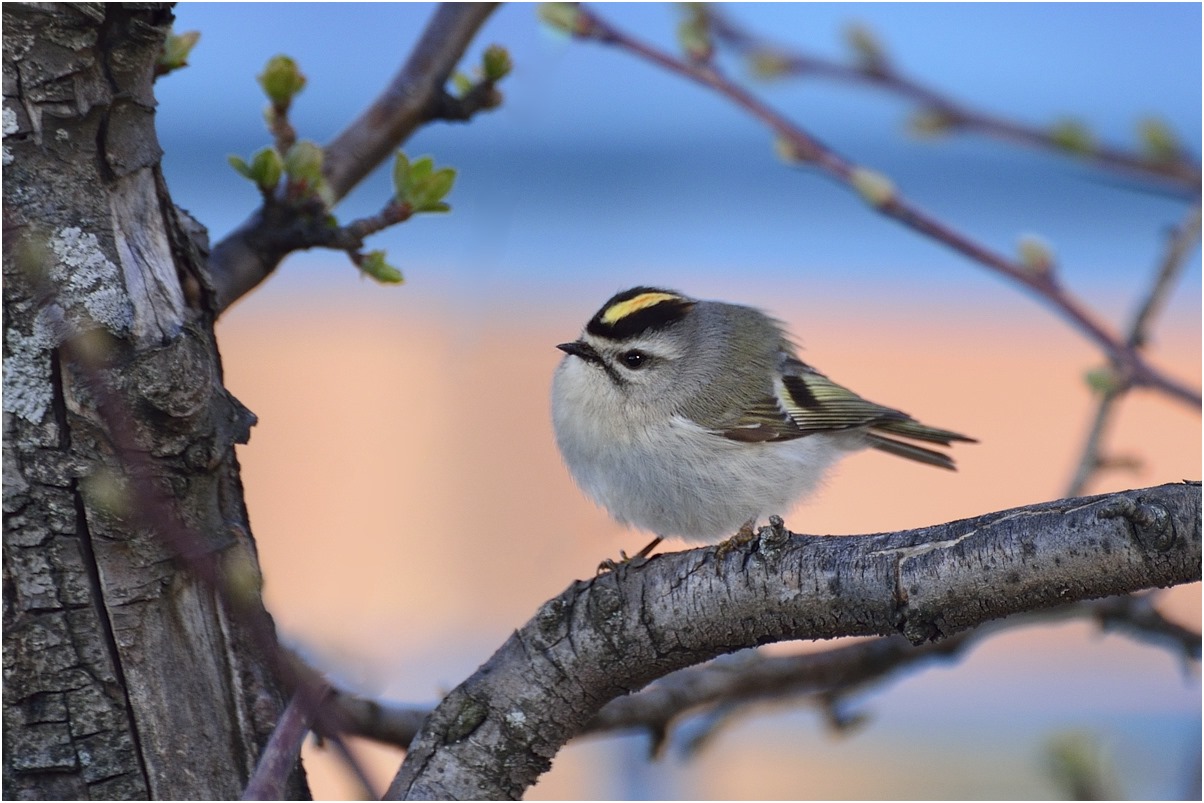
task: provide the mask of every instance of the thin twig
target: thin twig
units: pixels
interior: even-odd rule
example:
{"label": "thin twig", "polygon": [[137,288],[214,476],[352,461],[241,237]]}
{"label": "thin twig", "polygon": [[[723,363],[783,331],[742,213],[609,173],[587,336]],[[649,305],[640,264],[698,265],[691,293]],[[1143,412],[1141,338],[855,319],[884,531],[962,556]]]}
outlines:
{"label": "thin twig", "polygon": [[[1134,349],[1124,344],[1058,283],[1052,271],[1034,270],[1000,255],[924,212],[891,188],[871,203],[882,213],[920,232],[1021,285],[1054,308],[1075,327],[1100,346],[1121,372],[1124,381],[1157,390],[1198,409],[1201,404],[1200,392],[1168,376],[1150,364]],[[787,144],[795,157],[824,171],[854,189],[859,168],[743,88],[726,78],[712,65],[685,61],[629,36],[584,7],[577,7],[576,36],[618,47],[679,75],[712,89],[766,125]]]}
{"label": "thin twig", "polygon": [[771,64],[774,74],[820,77],[880,88],[915,102],[918,106],[939,116],[941,124],[948,128],[974,131],[1001,139],[1077,157],[1103,168],[1118,170],[1127,174],[1170,182],[1196,196],[1201,186],[1200,166],[1181,154],[1175,159],[1155,159],[1118,148],[1101,145],[1080,149],[1068,148],[1052,131],[1023,125],[998,116],[976,110],[934,89],[906,76],[884,61],[875,61],[873,68],[863,65],[851,66],[770,44],[749,33],[713,7],[708,7],[708,20],[715,37],[750,59],[762,59]]}
{"label": "thin twig", "polygon": [[[1185,265],[1192,248],[1200,240],[1201,208],[1198,203],[1189,212],[1185,219],[1172,232],[1151,284],[1138,308],[1128,329],[1125,341],[1129,349],[1140,350],[1147,344],[1153,319],[1162,308]],[[1073,477],[1066,492],[1066,496],[1079,496],[1084,492],[1090,479],[1105,463],[1101,456],[1103,440],[1117,402],[1128,392],[1129,387],[1120,382],[1102,391]]]}
{"label": "thin twig", "polygon": [[255,771],[243,792],[242,800],[283,800],[286,792],[286,780],[296,761],[305,738],[308,734],[312,720],[310,707],[302,701],[300,693],[295,693],[289,701],[261,755]]}
{"label": "thin twig", "polygon": [[[484,92],[470,102],[457,104],[448,101],[443,86],[474,35],[498,4],[494,3],[447,3],[439,6],[403,67],[371,105],[324,149],[323,170],[334,205],[406,140],[418,127],[446,113],[462,120],[496,100],[496,92]],[[218,315],[268,277],[289,253],[317,243],[290,238],[295,220],[281,220],[266,207],[257,211],[213,247],[208,264],[215,290],[214,313]]]}
{"label": "thin twig", "polygon": [[438,112],[445,102],[442,89],[475,33],[499,4],[495,3],[446,3],[440,5],[405,64],[385,89],[359,117],[351,123],[325,148],[324,172],[336,198],[341,198],[380,163],[420,125],[438,117]]}

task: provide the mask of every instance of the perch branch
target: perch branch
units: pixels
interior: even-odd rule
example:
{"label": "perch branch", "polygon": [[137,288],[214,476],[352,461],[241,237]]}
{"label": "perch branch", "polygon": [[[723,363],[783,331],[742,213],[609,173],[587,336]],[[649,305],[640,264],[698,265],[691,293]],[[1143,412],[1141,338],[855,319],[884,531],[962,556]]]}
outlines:
{"label": "perch branch", "polygon": [[763,528],[757,539],[720,557],[713,547],[663,555],[572,586],[547,603],[471,677],[450,693],[428,718],[387,794],[388,798],[515,798],[550,766],[551,757],[610,701],[673,671],[741,648],[776,641],[901,633],[914,643],[945,637],[1009,615],[1156,587],[1200,580],[1200,485],[1184,483],[1094,497],[1066,499],[901,533],[842,537],[792,536],[781,527]]}

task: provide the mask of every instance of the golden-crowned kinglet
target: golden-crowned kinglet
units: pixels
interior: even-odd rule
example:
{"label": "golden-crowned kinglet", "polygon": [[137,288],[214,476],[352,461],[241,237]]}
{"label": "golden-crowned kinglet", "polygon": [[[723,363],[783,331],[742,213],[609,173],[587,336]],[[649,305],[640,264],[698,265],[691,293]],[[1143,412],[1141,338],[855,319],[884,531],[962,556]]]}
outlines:
{"label": "golden-crowned kinglet", "polygon": [[944,453],[908,441],[944,445],[973,439],[954,432],[923,425],[902,412],[863,399],[799,360],[780,323],[755,308],[716,301],[696,300],[668,290],[638,286],[614,296],[589,321],[579,339],[557,347],[567,353],[555,372],[552,388],[552,412],[556,441],[569,470],[582,490],[621,523],[645,529],[659,536],[714,541],[750,529],[759,517],[782,512],[817,486],[824,472],[845,454],[868,447],[951,470],[954,461]]}

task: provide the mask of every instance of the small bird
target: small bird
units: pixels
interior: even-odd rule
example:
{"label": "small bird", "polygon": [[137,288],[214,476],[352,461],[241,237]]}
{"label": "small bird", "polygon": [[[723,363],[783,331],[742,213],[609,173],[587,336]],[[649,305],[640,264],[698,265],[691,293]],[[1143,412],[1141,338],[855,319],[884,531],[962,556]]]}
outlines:
{"label": "small bird", "polygon": [[801,361],[781,324],[756,308],[717,301],[693,299],[671,290],[640,286],[614,295],[590,320],[577,340],[556,346],[565,353],[552,382],[552,415],[556,441],[565,463],[580,488],[618,522],[650,531],[658,537],[638,555],[643,558],[665,537],[715,542],[739,533],[749,537],[758,518],[782,512],[817,487],[825,471],[844,455],[868,447],[949,470],[956,468],[949,455],[915,442],[949,447],[953,441],[975,442],[967,436],[921,424],[905,413],[866,400]]}

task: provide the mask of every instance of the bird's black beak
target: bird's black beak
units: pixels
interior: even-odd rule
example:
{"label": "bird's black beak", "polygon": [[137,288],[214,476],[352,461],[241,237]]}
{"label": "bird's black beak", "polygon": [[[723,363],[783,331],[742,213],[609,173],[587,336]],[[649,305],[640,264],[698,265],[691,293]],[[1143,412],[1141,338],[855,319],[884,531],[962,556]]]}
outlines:
{"label": "bird's black beak", "polygon": [[595,363],[601,362],[601,357],[594,348],[584,341],[573,341],[555,346],[559,349],[570,355],[576,356],[588,362]]}

